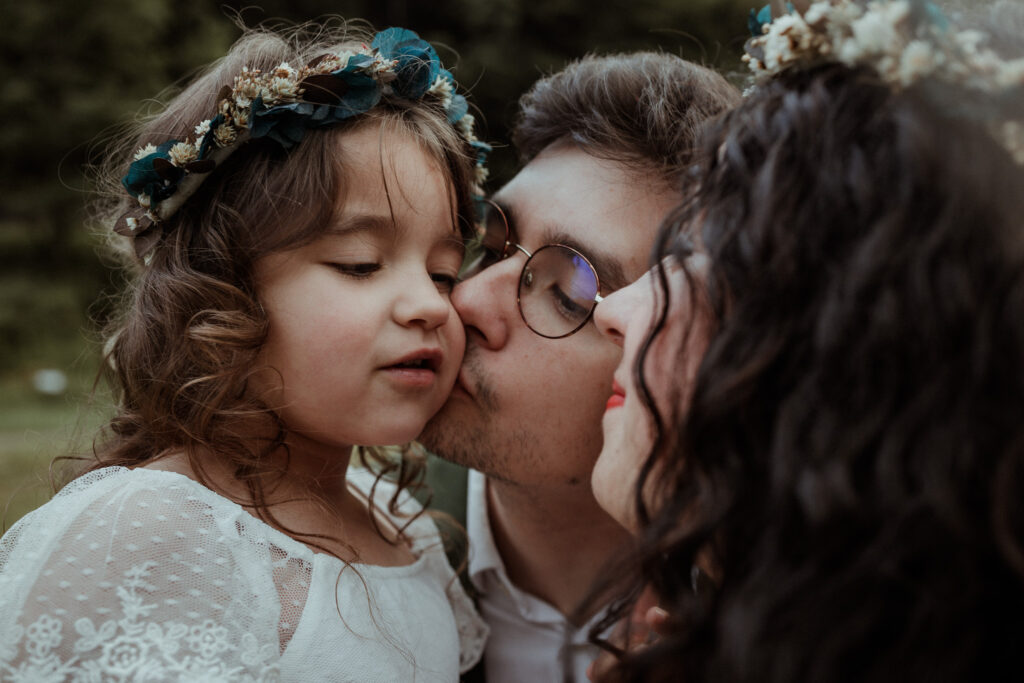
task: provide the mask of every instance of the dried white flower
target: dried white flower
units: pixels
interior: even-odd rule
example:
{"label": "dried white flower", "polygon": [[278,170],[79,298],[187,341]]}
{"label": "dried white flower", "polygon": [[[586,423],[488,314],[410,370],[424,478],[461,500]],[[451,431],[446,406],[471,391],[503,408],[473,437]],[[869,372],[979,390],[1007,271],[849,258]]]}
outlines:
{"label": "dried white flower", "polygon": [[823,22],[827,21],[832,13],[832,7],[829,3],[823,2],[812,4],[808,9],[804,15],[804,20],[808,25],[816,27]]}
{"label": "dried white flower", "polygon": [[183,142],[179,142],[171,147],[168,153],[171,163],[178,167],[182,167],[193,161],[197,160],[198,156],[197,150],[193,144]]}
{"label": "dried white flower", "polygon": [[427,92],[440,100],[442,107],[446,110],[451,106],[454,93],[454,89],[449,81],[439,74]]}
{"label": "dried white flower", "polygon": [[375,57],[373,62],[366,66],[367,72],[383,84],[389,83],[393,81],[397,78],[396,69],[398,64],[397,60],[391,60],[383,58],[378,53]]}
{"label": "dried white flower", "polygon": [[797,60],[801,52],[809,43],[811,30],[801,16],[794,14],[787,14],[773,21],[763,40],[765,58],[764,62],[766,67],[773,70],[780,69]]}
{"label": "dried white flower", "polygon": [[483,165],[476,165],[474,169],[474,181],[478,186],[482,186],[486,181],[489,175],[489,171],[487,167]]}
{"label": "dried white flower", "polygon": [[298,95],[299,85],[297,81],[291,78],[281,77],[274,77],[268,84],[269,98],[276,100],[295,100]]}
{"label": "dried white flower", "polygon": [[237,135],[234,127],[227,124],[222,124],[215,129],[214,134],[214,140],[219,147],[227,147],[235,142]]}
{"label": "dried white flower", "polygon": [[856,52],[862,55],[882,55],[900,47],[903,42],[896,28],[885,13],[869,12],[862,17],[852,23],[851,28],[853,35],[853,40],[857,48]]}
{"label": "dried white flower", "polygon": [[1024,86],[1024,57],[1004,63],[997,73],[996,78],[996,86],[1002,89],[1007,89]]}
{"label": "dried white flower", "polygon": [[231,98],[237,107],[242,108],[247,108],[252,105],[252,101],[260,97],[265,89],[260,81],[260,71],[243,68],[242,73],[235,78]]}
{"label": "dried white flower", "polygon": [[286,62],[283,62],[272,70],[272,74],[273,78],[290,79],[294,80],[297,76],[299,72]]}
{"label": "dried white flower", "polygon": [[941,54],[937,53],[930,43],[922,40],[915,40],[908,44],[901,57],[898,73],[898,80],[903,86],[907,86],[918,80],[933,73],[938,67],[942,59]]}
{"label": "dried white flower", "polygon": [[467,113],[455,124],[458,131],[468,142],[473,142],[477,140],[474,130],[475,122],[475,117],[471,114]]}
{"label": "dried white flower", "polygon": [[201,140],[209,131],[211,123],[211,119],[208,119],[196,125],[194,132],[198,140]]}
{"label": "dried white flower", "polygon": [[231,119],[233,121],[235,128],[249,128],[249,117],[250,109],[246,109],[244,110],[237,110]]}
{"label": "dried white flower", "polygon": [[134,156],[134,160],[137,161],[145,157],[157,152],[156,146],[152,144],[148,144],[136,151]]}

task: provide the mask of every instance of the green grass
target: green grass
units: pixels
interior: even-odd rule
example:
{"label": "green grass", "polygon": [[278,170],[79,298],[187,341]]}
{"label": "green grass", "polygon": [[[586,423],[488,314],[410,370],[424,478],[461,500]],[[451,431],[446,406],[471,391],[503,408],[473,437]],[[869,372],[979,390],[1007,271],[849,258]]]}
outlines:
{"label": "green grass", "polygon": [[95,363],[83,363],[69,372],[69,390],[61,397],[41,395],[32,388],[30,371],[24,370],[0,378],[0,510],[4,529],[8,528],[22,516],[48,500],[53,495],[48,473],[53,458],[87,451],[93,435],[104,419],[102,401],[89,399],[95,367]]}

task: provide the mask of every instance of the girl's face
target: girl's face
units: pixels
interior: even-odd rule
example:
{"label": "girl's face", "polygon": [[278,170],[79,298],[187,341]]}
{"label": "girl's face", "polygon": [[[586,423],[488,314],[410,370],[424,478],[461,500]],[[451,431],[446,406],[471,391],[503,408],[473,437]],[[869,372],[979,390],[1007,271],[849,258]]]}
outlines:
{"label": "girl's face", "polygon": [[[609,398],[603,420],[604,442],[592,476],[592,486],[599,504],[615,519],[632,531],[637,531],[635,515],[635,487],[640,468],[650,452],[654,441],[653,422],[634,380],[634,369],[637,357],[657,312],[663,307],[664,295],[653,270],[636,281],[605,298],[595,309],[595,322],[604,335],[623,348],[623,356],[614,376],[613,395]],[[642,371],[647,386],[669,434],[679,425],[673,424],[673,416],[685,414],[697,369],[708,342],[706,315],[693,315],[690,290],[683,269],[672,259],[666,259],[665,265],[669,286],[669,307],[664,325],[655,338],[647,354]],[[687,260],[687,266],[695,280],[703,278],[706,268],[706,256],[698,253]],[[678,457],[678,453],[668,453],[666,457]],[[645,502],[651,506],[650,496],[645,496]],[[656,470],[647,481],[657,476]]]}
{"label": "girl's face", "polygon": [[261,354],[261,370],[255,378],[255,389],[282,418],[292,439],[333,449],[353,445],[388,445],[411,441],[445,401],[453,385],[464,350],[464,331],[449,298],[462,260],[463,246],[453,226],[454,200],[437,163],[423,151],[411,135],[403,132],[382,133],[378,126],[363,126],[341,136],[346,171],[344,193],[334,220],[315,241],[295,249],[270,254],[258,260],[255,269],[259,297],[269,318],[269,333]]}

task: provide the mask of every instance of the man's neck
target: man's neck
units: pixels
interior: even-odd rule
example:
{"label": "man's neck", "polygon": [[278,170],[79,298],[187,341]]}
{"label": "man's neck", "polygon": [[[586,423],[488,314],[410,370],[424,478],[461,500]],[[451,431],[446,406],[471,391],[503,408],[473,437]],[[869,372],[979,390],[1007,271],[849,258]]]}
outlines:
{"label": "man's neck", "polygon": [[[517,587],[546,601],[567,616],[576,610],[612,556],[628,547],[630,535],[599,507],[588,487],[575,487],[581,490],[559,490],[539,491],[488,479],[487,492],[488,514],[493,538],[510,579]],[[584,621],[603,606],[594,604],[583,617]]]}

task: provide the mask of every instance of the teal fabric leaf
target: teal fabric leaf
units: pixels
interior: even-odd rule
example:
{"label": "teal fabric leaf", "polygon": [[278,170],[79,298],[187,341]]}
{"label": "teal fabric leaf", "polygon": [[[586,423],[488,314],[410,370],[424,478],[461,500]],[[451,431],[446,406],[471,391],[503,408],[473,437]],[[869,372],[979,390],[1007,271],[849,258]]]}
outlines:
{"label": "teal fabric leaf", "polygon": [[[171,196],[176,189],[178,180],[184,175],[184,171],[176,167],[167,168],[169,161],[169,151],[179,140],[170,140],[158,146],[156,151],[137,160],[130,164],[128,172],[122,179],[122,184],[131,195],[136,196],[143,194],[149,196],[153,202],[158,202]],[[162,174],[153,164],[158,160],[165,162]]]}
{"label": "teal fabric leaf", "polygon": [[488,155],[492,151],[492,147],[488,143],[478,140],[470,142],[470,146],[477,152],[477,165],[483,165]]}
{"label": "teal fabric leaf", "polygon": [[328,117],[330,121],[339,121],[366,112],[378,104],[381,98],[381,85],[370,76],[364,73],[356,71],[350,60],[349,65],[344,69],[330,74],[345,84],[346,89],[340,101],[331,107],[333,113]]}
{"label": "teal fabric leaf", "polygon": [[253,103],[250,124],[250,136],[255,139],[265,137],[277,142],[285,149],[290,149],[303,139],[306,128],[306,122],[313,113],[315,105],[305,102],[299,102],[281,105],[270,108],[265,107],[261,98],[257,98]]}
{"label": "teal fabric leaf", "polygon": [[757,11],[751,8],[748,19],[748,28],[752,36],[757,37],[763,35],[763,26],[771,22],[772,18],[770,5],[766,5]]}
{"label": "teal fabric leaf", "polygon": [[433,47],[412,31],[399,28],[389,28],[377,35],[372,44],[385,59],[397,60],[396,73],[397,78],[391,86],[396,93],[408,99],[418,99],[426,93],[441,70],[439,57]]}
{"label": "teal fabric leaf", "polygon": [[447,119],[451,124],[455,124],[465,116],[468,112],[468,102],[464,96],[459,94],[453,95],[451,104],[447,112]]}

